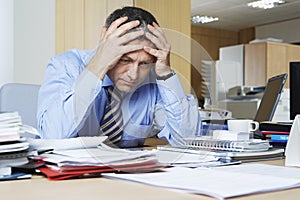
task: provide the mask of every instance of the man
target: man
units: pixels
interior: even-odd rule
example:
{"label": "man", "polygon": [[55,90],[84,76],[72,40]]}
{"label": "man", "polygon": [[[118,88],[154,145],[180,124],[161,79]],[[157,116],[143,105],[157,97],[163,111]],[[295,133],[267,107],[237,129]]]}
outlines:
{"label": "man", "polygon": [[109,140],[120,147],[138,146],[143,145],[145,138],[156,134],[161,138],[165,138],[171,145],[182,144],[182,138],[193,136],[200,131],[201,125],[197,103],[193,96],[184,94],[177,75],[170,67],[170,45],[167,41],[163,32],[153,15],[142,9],[134,7],[124,7],[113,12],[107,19],[102,31],[99,44],[96,50],[91,51],[75,49],[52,58],[47,67],[45,80],[40,89],[38,104],[38,128],[42,138],[67,138],[81,136],[92,136],[107,135]]}

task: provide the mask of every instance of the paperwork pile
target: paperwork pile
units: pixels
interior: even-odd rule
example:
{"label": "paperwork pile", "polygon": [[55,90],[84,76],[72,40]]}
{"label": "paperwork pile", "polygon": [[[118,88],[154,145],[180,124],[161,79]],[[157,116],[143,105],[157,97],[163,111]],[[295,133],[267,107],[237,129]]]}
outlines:
{"label": "paperwork pile", "polygon": [[205,156],[214,156],[220,158],[223,160],[235,162],[235,161],[248,162],[263,160],[283,159],[284,153],[284,149],[271,148],[272,147],[267,140],[254,139],[246,140],[233,140],[235,141],[228,140],[214,139],[211,137],[207,137],[204,136],[200,137],[187,138],[185,139],[186,143],[180,146],[159,146],[156,148],[160,151],[166,151],[182,153],[189,154],[193,154]]}
{"label": "paperwork pile", "polygon": [[20,139],[20,128],[22,124],[21,119],[21,118],[17,112],[3,112],[1,113],[0,114],[0,142],[4,142],[15,141]]}
{"label": "paperwork pile", "polygon": [[[104,140],[99,137],[87,137],[89,138],[64,139],[65,143],[69,145],[69,149],[59,149],[57,148],[50,152],[42,154],[38,158],[46,163],[46,166],[38,169],[51,180],[60,180],[72,178],[77,178],[95,176],[100,176],[101,173],[106,172],[123,172],[134,173],[155,171],[163,167],[162,165],[158,163],[156,155],[149,151],[134,151],[116,148],[112,148],[101,142]],[[40,140],[36,140],[33,146],[41,148],[44,145],[37,144],[35,143]],[[53,147],[49,141],[44,141],[46,146]],[[100,141],[96,147],[91,144],[95,144],[95,141]],[[72,147],[79,147],[80,142],[85,147],[75,148]],[[75,146],[72,146],[69,140],[71,140]],[[33,145],[34,142],[30,141]]]}
{"label": "paperwork pile", "polygon": [[27,155],[28,155],[29,144],[26,139],[21,137],[20,134],[22,132],[21,127],[22,123],[21,118],[17,112],[4,112],[0,114],[0,176],[10,176],[12,172],[11,167],[19,166],[28,163]]}

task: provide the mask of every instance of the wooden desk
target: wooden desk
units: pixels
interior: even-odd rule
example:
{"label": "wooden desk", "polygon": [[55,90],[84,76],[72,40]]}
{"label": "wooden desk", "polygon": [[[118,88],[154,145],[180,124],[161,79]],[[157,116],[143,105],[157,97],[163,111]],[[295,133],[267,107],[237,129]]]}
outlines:
{"label": "wooden desk", "polygon": [[69,200],[112,200],[116,199],[125,200],[133,200],[137,199],[150,200],[170,199],[175,200],[193,200],[200,199],[200,197],[196,195],[175,192],[167,190],[148,186],[141,184],[103,178],[94,178],[80,179],[57,181],[50,181],[47,179],[40,176],[34,176],[33,179],[13,181],[0,182],[0,195],[2,200],[61,200],[59,199]]}
{"label": "wooden desk", "polygon": [[[187,194],[145,185],[137,183],[129,182],[118,180],[112,180],[104,178],[91,178],[56,181],[50,181],[42,176],[35,175],[32,179],[24,180],[0,182],[0,193],[1,199],[6,200],[46,200],[69,199],[74,200],[93,199],[97,200],[102,199],[112,199],[131,200],[138,199],[151,200],[156,199],[188,200],[201,199],[212,200],[213,198],[201,195]],[[290,200],[299,199],[300,195],[300,188],[281,191],[258,194],[244,196],[230,199],[235,200],[255,200],[259,199],[270,200],[283,200],[281,199]],[[270,161],[258,162],[261,163],[284,166],[284,160],[277,160],[275,161]]]}

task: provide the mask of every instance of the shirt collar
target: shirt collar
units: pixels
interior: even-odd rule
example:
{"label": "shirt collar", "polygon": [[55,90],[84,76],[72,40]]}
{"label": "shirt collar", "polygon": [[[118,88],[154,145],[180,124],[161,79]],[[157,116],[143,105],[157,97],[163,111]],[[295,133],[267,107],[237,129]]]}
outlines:
{"label": "shirt collar", "polygon": [[114,84],[111,80],[107,75],[105,75],[103,80],[102,83],[103,87],[109,86],[113,86]]}

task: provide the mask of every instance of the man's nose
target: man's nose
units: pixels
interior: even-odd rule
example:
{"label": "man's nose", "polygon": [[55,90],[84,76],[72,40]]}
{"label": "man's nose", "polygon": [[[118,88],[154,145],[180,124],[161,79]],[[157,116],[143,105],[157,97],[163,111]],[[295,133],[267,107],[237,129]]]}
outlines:
{"label": "man's nose", "polygon": [[136,80],[138,77],[138,71],[139,67],[138,69],[138,64],[132,64],[129,69],[128,72],[128,76],[129,76],[131,80]]}

